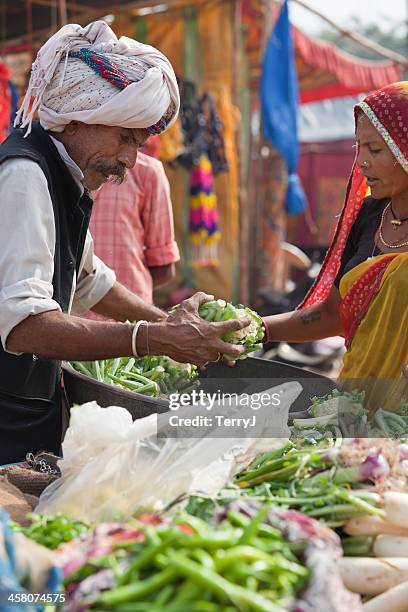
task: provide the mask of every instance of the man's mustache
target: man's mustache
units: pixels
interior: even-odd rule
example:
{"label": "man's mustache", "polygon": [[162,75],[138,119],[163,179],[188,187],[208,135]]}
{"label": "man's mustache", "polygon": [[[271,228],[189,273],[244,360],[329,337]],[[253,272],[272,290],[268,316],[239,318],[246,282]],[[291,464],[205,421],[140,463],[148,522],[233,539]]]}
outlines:
{"label": "man's mustache", "polygon": [[109,176],[109,181],[115,183],[120,184],[124,181],[126,174],[126,167],[123,163],[119,162],[113,165],[106,163],[102,161],[98,161],[95,165],[95,170],[102,173],[106,176]]}

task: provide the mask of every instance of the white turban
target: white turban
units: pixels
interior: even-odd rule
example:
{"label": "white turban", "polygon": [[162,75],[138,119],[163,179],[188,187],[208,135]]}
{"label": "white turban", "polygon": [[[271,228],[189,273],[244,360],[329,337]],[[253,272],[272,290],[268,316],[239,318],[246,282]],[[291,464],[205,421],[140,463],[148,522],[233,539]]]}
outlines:
{"label": "white turban", "polygon": [[[40,123],[44,129],[60,132],[71,121],[135,129],[152,127],[161,119],[172,104],[174,111],[167,127],[175,121],[179,110],[180,100],[176,76],[168,59],[154,47],[143,44],[124,36],[119,39],[104,21],[96,21],[83,28],[76,24],[66,25],[50,38],[41,48],[33,65],[28,88],[22,105],[16,117],[15,126],[28,127],[27,135],[30,131],[33,116],[38,108]],[[97,73],[80,58],[68,56],[70,51],[79,51],[83,47],[102,55],[116,66],[132,84],[120,89]],[[30,101],[33,96],[33,103],[30,109]]]}

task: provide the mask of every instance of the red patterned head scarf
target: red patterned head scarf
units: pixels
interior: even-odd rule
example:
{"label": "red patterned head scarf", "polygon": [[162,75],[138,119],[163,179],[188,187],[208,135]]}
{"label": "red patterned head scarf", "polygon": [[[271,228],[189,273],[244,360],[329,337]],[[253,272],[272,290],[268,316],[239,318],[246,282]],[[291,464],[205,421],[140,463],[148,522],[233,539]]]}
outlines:
{"label": "red patterned head scarf", "polygon": [[[408,80],[388,85],[370,94],[360,103],[354,107],[354,112],[356,127],[358,116],[363,112],[382,137],[398,162],[408,173]],[[368,190],[364,177],[355,160],[353,166],[346,193],[345,203],[337,225],[334,238],[326,256],[318,278],[299,308],[304,308],[323,301],[328,296],[340,268],[341,260],[350,231],[356,219]]]}

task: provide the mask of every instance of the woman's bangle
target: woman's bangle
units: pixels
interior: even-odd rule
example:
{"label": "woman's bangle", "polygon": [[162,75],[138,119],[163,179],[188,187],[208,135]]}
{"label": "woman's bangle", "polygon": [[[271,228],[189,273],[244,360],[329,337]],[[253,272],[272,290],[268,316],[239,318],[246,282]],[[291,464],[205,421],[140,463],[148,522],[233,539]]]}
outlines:
{"label": "woman's bangle", "polygon": [[268,327],[265,321],[266,320],[262,320],[262,324],[264,329],[264,336],[262,340],[263,344],[265,344],[269,342],[269,332]]}
{"label": "woman's bangle", "polygon": [[137,335],[141,324],[147,324],[147,321],[143,320],[139,320],[135,325],[133,329],[132,336],[132,353],[134,357],[139,358],[142,356],[138,354],[137,349],[137,344],[136,346],[137,340]]}

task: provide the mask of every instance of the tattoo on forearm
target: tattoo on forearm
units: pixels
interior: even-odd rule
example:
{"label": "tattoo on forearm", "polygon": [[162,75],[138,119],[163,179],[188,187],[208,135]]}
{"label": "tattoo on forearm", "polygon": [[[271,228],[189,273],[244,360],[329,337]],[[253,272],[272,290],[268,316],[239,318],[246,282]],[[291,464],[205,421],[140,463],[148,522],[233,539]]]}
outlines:
{"label": "tattoo on forearm", "polygon": [[322,311],[318,310],[317,311],[311,312],[300,317],[303,324],[306,325],[312,323],[321,319],[321,312]]}

